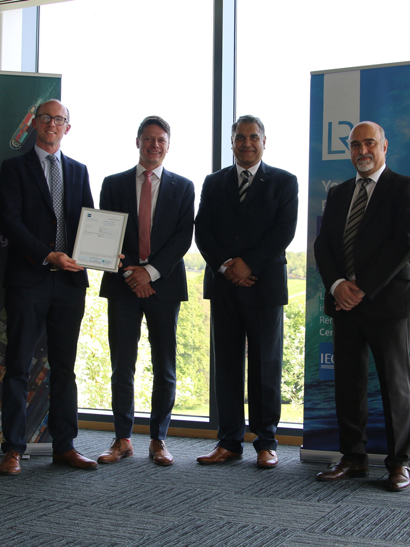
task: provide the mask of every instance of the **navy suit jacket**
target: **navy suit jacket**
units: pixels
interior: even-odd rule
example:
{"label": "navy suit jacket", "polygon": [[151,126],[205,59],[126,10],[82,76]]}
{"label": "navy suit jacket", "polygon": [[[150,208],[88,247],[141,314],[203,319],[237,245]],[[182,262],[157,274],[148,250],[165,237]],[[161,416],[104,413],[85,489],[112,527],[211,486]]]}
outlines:
{"label": "navy suit jacket", "polygon": [[[188,299],[185,268],[183,257],[190,247],[192,239],[194,211],[194,187],[192,181],[163,169],[160,187],[151,234],[151,253],[148,258],[148,263],[157,269],[162,276],[151,285],[156,292],[155,297],[162,301],[183,301]],[[136,187],[136,166],[127,171],[106,177],[103,182],[100,198],[100,209],[128,213],[128,219],[122,252],[125,256],[123,267],[139,265],[139,232]],[[123,268],[117,273],[105,273],[102,280],[100,296],[105,297],[117,297],[121,295],[130,295],[130,291],[123,278]]]}
{"label": "navy suit jacket", "polygon": [[[376,185],[354,241],[354,261],[357,286],[367,295],[359,305],[363,313],[370,318],[403,318],[410,315],[410,178],[394,173],[387,166]],[[345,268],[343,249],[343,235],[355,185],[355,178],[330,188],[328,195],[320,232],[315,242],[315,255],[320,274],[326,289],[325,304],[325,313],[333,317],[341,313],[350,313],[343,310],[336,312],[334,298],[329,291],[334,282],[339,279],[347,279]]]}
{"label": "navy suit jacket", "polygon": [[244,201],[240,204],[239,197],[237,169],[235,165],[224,169],[206,177],[202,190],[201,201],[195,223],[196,227],[196,243],[207,264],[204,279],[204,298],[223,299],[234,286],[218,270],[223,263],[229,259],[240,256],[250,268],[258,281],[251,287],[234,287],[241,302],[246,305],[275,306],[286,304],[288,300],[286,262],[285,250],[294,237],[297,222],[298,186],[296,177],[289,172],[269,166],[262,161]]}
{"label": "navy suit jacket", "polygon": [[[8,258],[5,271],[4,286],[32,287],[39,284],[48,273],[50,267],[43,265],[45,259],[55,246],[57,223],[47,182],[37,155],[33,147],[28,153],[3,161],[0,172],[0,225],[2,232],[8,239]],[[64,189],[64,201],[67,242],[67,255],[72,255],[79,220],[82,207],[93,207],[93,203],[86,166],[61,154]],[[76,284],[84,287],[88,286],[86,271],[71,274]]]}

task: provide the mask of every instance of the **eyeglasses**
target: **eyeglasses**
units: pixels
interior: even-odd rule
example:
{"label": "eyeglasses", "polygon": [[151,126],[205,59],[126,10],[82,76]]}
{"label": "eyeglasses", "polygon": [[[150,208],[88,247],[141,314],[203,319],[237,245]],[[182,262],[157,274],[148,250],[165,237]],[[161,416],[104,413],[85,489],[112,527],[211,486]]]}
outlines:
{"label": "eyeglasses", "polygon": [[57,126],[62,126],[69,121],[65,118],[61,116],[51,116],[47,114],[39,114],[41,115],[36,115],[36,118],[39,118],[42,123],[46,124],[50,123],[50,122],[53,118]]}

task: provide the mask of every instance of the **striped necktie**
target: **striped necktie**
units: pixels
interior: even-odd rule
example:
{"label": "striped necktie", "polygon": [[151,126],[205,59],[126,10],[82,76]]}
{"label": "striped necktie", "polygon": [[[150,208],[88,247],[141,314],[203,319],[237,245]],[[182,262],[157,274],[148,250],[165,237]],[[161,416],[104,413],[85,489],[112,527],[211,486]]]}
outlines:
{"label": "striped necktie", "polygon": [[241,175],[243,179],[239,187],[239,197],[241,203],[245,198],[249,187],[249,179],[251,176],[251,172],[247,170],[243,170],[245,171],[242,171]]}
{"label": "striped necktie", "polygon": [[354,265],[353,250],[354,240],[358,231],[360,224],[365,212],[368,200],[368,196],[366,188],[367,184],[373,180],[366,177],[366,179],[359,179],[359,183],[361,180],[361,186],[356,198],[352,206],[349,217],[344,234],[344,240],[343,247],[345,262],[346,274],[350,280],[354,275]]}

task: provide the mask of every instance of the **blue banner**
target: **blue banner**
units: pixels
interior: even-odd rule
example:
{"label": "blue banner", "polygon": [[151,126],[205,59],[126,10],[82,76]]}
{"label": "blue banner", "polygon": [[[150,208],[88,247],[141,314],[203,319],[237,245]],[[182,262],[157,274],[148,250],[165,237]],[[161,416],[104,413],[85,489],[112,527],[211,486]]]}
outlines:
{"label": "blue banner", "polygon": [[[384,128],[389,145],[386,162],[392,170],[410,176],[410,63],[315,73],[311,75],[311,104],[308,231],[305,382],[304,417],[304,428],[302,458],[308,460],[310,451],[314,460],[322,452],[339,452],[338,428],[334,401],[332,319],[323,314],[324,288],[314,260],[313,245],[319,230],[329,188],[355,176],[355,170],[350,160],[348,137],[351,130],[358,122],[368,120],[376,122]],[[369,417],[367,429],[369,455],[384,455],[387,450],[384,428],[384,418],[378,380],[373,359],[370,358],[368,398]]]}

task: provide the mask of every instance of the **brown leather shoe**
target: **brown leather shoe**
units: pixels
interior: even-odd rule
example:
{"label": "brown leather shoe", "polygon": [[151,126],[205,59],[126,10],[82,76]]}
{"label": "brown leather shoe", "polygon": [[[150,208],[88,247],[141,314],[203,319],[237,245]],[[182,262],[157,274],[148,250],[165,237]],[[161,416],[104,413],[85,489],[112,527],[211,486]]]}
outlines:
{"label": "brown leather shoe", "polygon": [[130,440],[126,439],[115,438],[112,443],[109,449],[107,450],[98,457],[98,463],[115,463],[119,462],[122,458],[127,457],[133,456],[133,448],[132,444]]}
{"label": "brown leather shoe", "polygon": [[173,464],[174,462],[173,456],[168,451],[163,440],[153,440],[151,439],[149,447],[149,456],[156,464],[164,466],[168,466]]}
{"label": "brown leather shoe", "polygon": [[331,481],[349,478],[363,478],[368,476],[368,468],[359,466],[351,462],[343,460],[341,460],[328,471],[321,472],[316,476],[317,480],[322,481]]}
{"label": "brown leather shoe", "polygon": [[98,463],[85,457],[76,450],[71,448],[71,450],[60,455],[53,454],[53,464],[66,465],[78,468],[85,469],[97,469]]}
{"label": "brown leather shoe", "polygon": [[236,460],[242,458],[242,454],[235,453],[227,450],[217,445],[214,450],[210,453],[206,455],[198,457],[197,461],[202,464],[216,464],[225,462],[231,460]]}
{"label": "brown leather shoe", "polygon": [[391,491],[402,491],[410,486],[410,471],[409,467],[403,466],[398,466],[391,470],[388,479],[388,489]]}
{"label": "brown leather shoe", "polygon": [[257,466],[260,468],[272,468],[277,466],[278,462],[278,457],[275,450],[260,450],[257,455]]}
{"label": "brown leather shoe", "polygon": [[21,455],[18,451],[11,450],[6,452],[0,464],[0,474],[5,475],[15,476],[21,472],[21,468],[19,463],[21,459]]}

